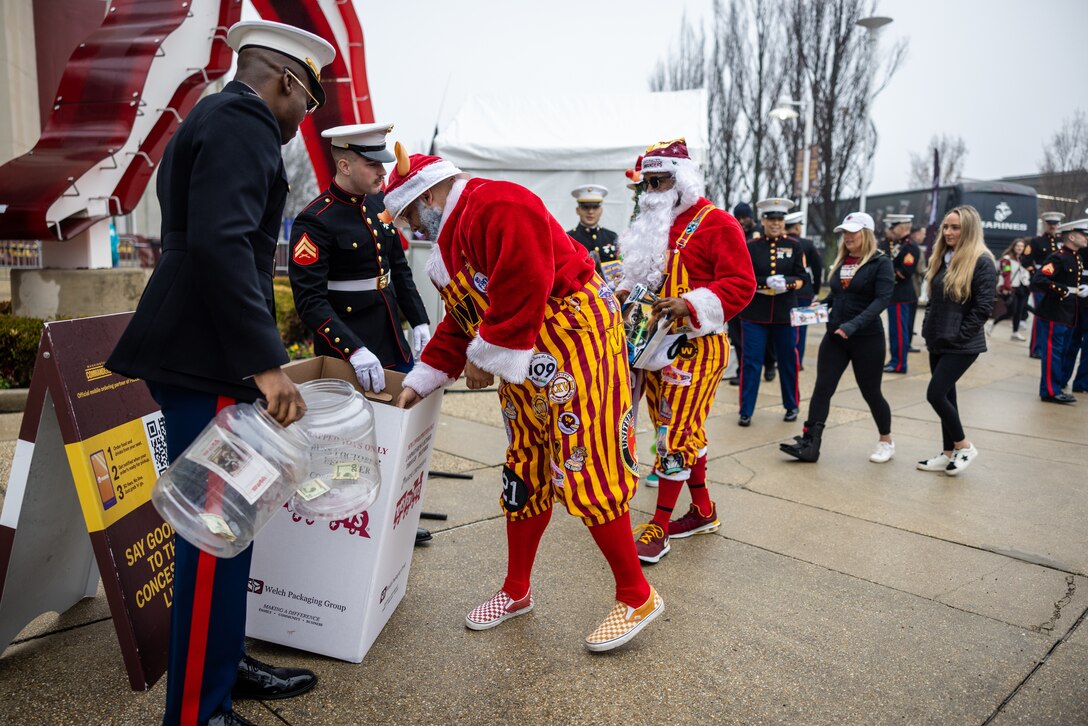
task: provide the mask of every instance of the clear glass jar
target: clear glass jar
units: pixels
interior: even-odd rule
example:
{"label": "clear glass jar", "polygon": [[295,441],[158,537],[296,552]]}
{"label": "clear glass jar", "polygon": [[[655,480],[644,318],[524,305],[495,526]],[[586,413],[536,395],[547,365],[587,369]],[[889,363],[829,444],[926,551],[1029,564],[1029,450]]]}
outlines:
{"label": "clear glass jar", "polygon": [[285,503],[306,479],[309,470],[310,440],[298,425],[283,427],[268,414],[263,401],[252,404],[239,404],[223,408],[198,437],[159,478],[152,493],[152,502],[158,512],[186,541],[217,557],[232,558],[248,547],[257,533]]}
{"label": "clear glass jar", "polygon": [[307,413],[297,424],[305,431],[311,443],[309,476],[293,496],[291,505],[296,513],[309,518],[336,520],[346,518],[363,511],[376,499],[381,479],[374,424],[374,412],[370,402],[348,382],[340,379],[320,379],[300,384],[299,389],[307,407]]}

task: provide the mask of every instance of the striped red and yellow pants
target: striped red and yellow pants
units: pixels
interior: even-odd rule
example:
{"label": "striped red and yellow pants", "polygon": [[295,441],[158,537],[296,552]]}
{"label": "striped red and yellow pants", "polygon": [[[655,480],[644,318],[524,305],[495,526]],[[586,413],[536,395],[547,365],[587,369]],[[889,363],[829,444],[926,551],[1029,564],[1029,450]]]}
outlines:
{"label": "striped red and yellow pants", "polygon": [[520,384],[502,383],[499,396],[509,441],[506,458],[502,504],[510,521],[525,519],[547,511],[558,497],[572,515],[579,517],[589,526],[608,523],[624,515],[637,486],[638,476],[630,382],[623,326],[617,301],[611,291],[596,275],[584,288],[564,298],[550,299],[532,359],[529,379]]}
{"label": "striped red and yellow pants", "polygon": [[657,449],[656,469],[658,473],[675,480],[686,481],[697,459],[706,453],[707,441],[705,426],[720,382],[729,358],[729,345],[727,337],[723,332],[692,339],[684,343],[673,363],[658,371],[646,371],[644,388],[650,413],[656,429]]}

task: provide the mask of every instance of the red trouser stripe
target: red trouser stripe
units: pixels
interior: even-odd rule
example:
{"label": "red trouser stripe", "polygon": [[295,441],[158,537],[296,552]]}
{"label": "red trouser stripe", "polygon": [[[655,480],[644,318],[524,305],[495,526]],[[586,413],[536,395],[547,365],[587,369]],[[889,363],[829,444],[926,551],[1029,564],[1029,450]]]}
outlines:
{"label": "red trouser stripe", "polygon": [[1047,348],[1044,360],[1044,368],[1048,394],[1050,396],[1054,396],[1053,383],[1053,359],[1052,361],[1054,322],[1047,322]]}
{"label": "red trouser stripe", "polygon": [[[217,557],[201,551],[198,559],[189,636],[189,645],[186,662],[180,720],[182,724],[197,724],[199,720],[203,675],[207,646]],[[219,395],[216,406],[216,413],[235,403],[235,399]]]}

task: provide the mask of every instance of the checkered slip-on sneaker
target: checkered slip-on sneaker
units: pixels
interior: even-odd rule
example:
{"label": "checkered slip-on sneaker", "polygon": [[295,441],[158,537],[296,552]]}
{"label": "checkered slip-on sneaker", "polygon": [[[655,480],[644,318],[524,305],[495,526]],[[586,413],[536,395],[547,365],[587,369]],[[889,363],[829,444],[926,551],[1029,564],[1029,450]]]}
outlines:
{"label": "checkered slip-on sneaker", "polygon": [[486,630],[497,626],[508,619],[526,614],[532,610],[534,606],[531,589],[522,599],[514,601],[505,591],[501,589],[486,602],[477,607],[466,616],[465,623],[469,629],[478,630]]}
{"label": "checkered slip-on sneaker", "polygon": [[651,585],[650,596],[642,606],[636,609],[617,601],[609,614],[596,630],[585,639],[584,644],[590,651],[601,652],[614,649],[628,642],[643,628],[664,610],[664,601]]}
{"label": "checkered slip-on sneaker", "polygon": [[692,502],[688,512],[677,520],[670,521],[668,534],[670,539],[681,539],[695,535],[712,533],[720,529],[720,522],[717,517],[716,510],[716,505],[712,503],[712,508],[709,516],[703,516],[697,506]]}

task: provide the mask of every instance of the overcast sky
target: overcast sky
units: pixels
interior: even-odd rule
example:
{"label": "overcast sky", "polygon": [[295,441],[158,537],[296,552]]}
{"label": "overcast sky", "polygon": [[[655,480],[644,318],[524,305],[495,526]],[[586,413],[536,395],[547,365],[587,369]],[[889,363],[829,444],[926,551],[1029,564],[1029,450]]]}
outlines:
{"label": "overcast sky", "polygon": [[[933,134],[962,135],[968,148],[965,176],[983,179],[1037,172],[1042,145],[1077,108],[1088,110],[1088,0],[880,0],[878,13],[895,19],[882,33],[885,45],[902,36],[910,40],[908,59],[874,106],[874,119],[880,135],[871,193],[907,188],[910,152],[922,152]],[[635,92],[647,90],[647,79],[654,64],[677,35],[682,11],[693,19],[710,17],[711,0],[551,0],[531,3],[524,0],[401,0],[395,4],[355,1],[365,35],[368,76],[377,120],[396,123],[395,137],[411,144],[429,143],[436,119],[446,124],[468,96],[483,93]]]}

